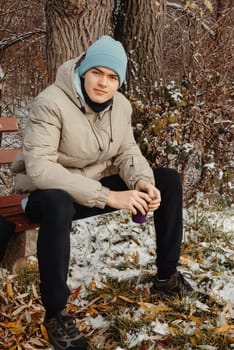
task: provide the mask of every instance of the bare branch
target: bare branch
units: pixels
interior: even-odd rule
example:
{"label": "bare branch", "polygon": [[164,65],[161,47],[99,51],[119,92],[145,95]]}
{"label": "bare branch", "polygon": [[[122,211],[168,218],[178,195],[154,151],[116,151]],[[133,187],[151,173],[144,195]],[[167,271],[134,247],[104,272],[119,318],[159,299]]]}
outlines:
{"label": "bare branch", "polygon": [[46,32],[47,31],[40,29],[38,29],[31,32],[24,33],[17,36],[0,41],[0,49],[5,49],[19,42],[36,34],[45,34]]}
{"label": "bare branch", "polygon": [[4,32],[13,33],[13,31],[5,28],[0,28],[0,32]]}
{"label": "bare branch", "polygon": [[195,21],[199,22],[204,29],[215,39],[216,37],[216,32],[209,27],[200,17],[191,11],[189,10],[185,10],[183,6],[177,3],[167,1],[166,4],[167,6],[172,7],[185,12],[192,17]]}
{"label": "bare branch", "polygon": [[24,6],[19,8],[15,8],[12,10],[8,10],[4,12],[0,12],[0,17],[2,17],[10,14],[13,13],[26,9],[31,8],[32,8],[36,5],[29,4],[31,5]]}

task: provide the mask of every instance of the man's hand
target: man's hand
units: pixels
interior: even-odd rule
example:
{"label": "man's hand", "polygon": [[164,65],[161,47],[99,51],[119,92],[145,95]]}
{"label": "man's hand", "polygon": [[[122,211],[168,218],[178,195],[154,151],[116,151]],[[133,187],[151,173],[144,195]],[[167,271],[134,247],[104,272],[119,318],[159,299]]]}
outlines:
{"label": "man's hand", "polygon": [[161,194],[159,190],[153,185],[145,180],[141,179],[137,181],[135,185],[135,189],[138,191],[141,191],[147,193],[151,200],[149,203],[148,208],[149,211],[153,211],[157,209],[160,205],[161,201]]}
{"label": "man's hand", "polygon": [[135,215],[138,209],[143,215],[147,212],[156,210],[159,206],[161,201],[160,191],[154,186],[150,183],[144,180],[139,179],[137,182],[134,190],[122,191],[118,191],[120,192],[110,190],[108,196],[106,204],[111,207],[117,209],[128,209]]}
{"label": "man's hand", "polygon": [[109,191],[109,192],[106,204],[113,208],[118,209],[126,209],[130,210],[133,214],[136,214],[138,209],[142,214],[145,214],[149,209],[149,204],[151,201],[151,199],[147,193],[136,191],[138,190],[129,190],[125,191]]}

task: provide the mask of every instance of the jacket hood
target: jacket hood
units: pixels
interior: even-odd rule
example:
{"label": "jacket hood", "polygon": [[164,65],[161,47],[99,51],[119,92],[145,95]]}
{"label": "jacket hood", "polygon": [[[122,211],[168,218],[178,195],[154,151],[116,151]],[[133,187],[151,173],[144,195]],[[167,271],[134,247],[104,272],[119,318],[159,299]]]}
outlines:
{"label": "jacket hood", "polygon": [[75,74],[75,70],[77,66],[82,59],[84,55],[85,54],[81,54],[80,56],[74,59],[67,61],[58,68],[54,85],[61,89],[78,107],[81,107],[84,103],[84,98],[81,89],[81,85],[79,77]]}

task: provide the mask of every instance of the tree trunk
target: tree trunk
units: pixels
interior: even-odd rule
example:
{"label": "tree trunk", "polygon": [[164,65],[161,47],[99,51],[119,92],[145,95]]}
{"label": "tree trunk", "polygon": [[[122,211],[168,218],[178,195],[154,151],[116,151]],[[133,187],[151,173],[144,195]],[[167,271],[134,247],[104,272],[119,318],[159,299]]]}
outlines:
{"label": "tree trunk", "polygon": [[55,75],[58,67],[64,62],[69,59],[76,57],[84,51],[85,51],[90,44],[104,34],[111,34],[112,30],[112,15],[114,4],[114,0],[96,0],[88,2],[84,0],[47,0],[46,3],[47,39],[47,48],[48,70],[49,82],[54,81]]}
{"label": "tree trunk", "polygon": [[122,41],[127,50],[129,61],[127,76],[127,84],[126,88],[129,93],[137,97],[144,96],[150,97],[150,91],[154,90],[155,82],[158,81],[162,76],[162,36],[165,5],[165,1],[160,1],[160,4],[153,0],[146,1],[142,0],[137,1],[133,0],[123,0],[119,2],[118,12],[116,8],[116,20],[115,37]]}

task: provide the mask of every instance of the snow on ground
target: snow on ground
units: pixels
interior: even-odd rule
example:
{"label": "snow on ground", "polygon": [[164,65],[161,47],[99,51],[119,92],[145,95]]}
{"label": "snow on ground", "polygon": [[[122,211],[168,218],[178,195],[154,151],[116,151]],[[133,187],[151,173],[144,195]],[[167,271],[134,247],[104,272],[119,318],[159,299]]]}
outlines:
{"label": "snow on ground", "polygon": [[[133,223],[130,216],[124,211],[117,212],[74,222],[71,238],[71,257],[69,283],[72,289],[82,286],[80,294],[76,301],[81,306],[87,305],[87,299],[88,287],[93,283],[98,287],[102,288],[102,284],[111,278],[121,281],[131,280],[133,278],[138,278],[140,287],[143,275],[154,275],[156,271],[155,260],[155,235],[152,216],[150,214],[146,224],[140,225]],[[226,317],[234,319],[234,278],[233,269],[234,249],[234,237],[233,233],[234,227],[234,218],[232,210],[218,211],[191,208],[184,211],[184,236],[182,254],[179,269],[195,288],[210,294],[214,299],[226,304],[223,310],[217,318],[217,326],[226,326]],[[136,349],[137,344],[150,339],[157,339],[168,333],[168,324],[157,320],[152,324],[141,328],[140,332],[126,333],[128,349]],[[102,327],[108,329],[109,324],[100,316],[95,318],[88,316],[87,321],[95,330]],[[193,335],[197,325],[192,326],[190,322],[184,323],[184,332],[189,335]],[[194,308],[206,311],[210,308],[197,300]],[[225,237],[228,237],[228,244],[225,244]],[[142,316],[136,313],[135,318]],[[136,312],[145,312],[140,309]],[[116,350],[122,350],[119,346]]]}
{"label": "snow on ground", "polygon": [[[73,288],[77,288],[78,285],[88,286],[93,280],[96,284],[103,282],[108,277],[116,278],[120,281],[129,279],[138,275],[140,281],[141,274],[147,272],[152,275],[156,272],[155,261],[155,234],[153,225],[152,216],[149,215],[147,223],[142,225],[136,224],[132,222],[130,217],[123,210],[115,213],[103,215],[74,222],[71,238],[71,260],[70,275],[68,283]],[[202,265],[193,259],[189,260],[189,269],[185,266],[183,258],[180,270],[184,272],[192,285],[196,288],[196,284],[193,280],[192,275],[200,274],[204,273],[211,277],[212,283],[209,288],[209,292],[224,301],[234,303],[234,277],[230,271],[224,269],[220,275],[212,279],[212,271],[208,271],[214,258],[221,262],[228,258],[234,260],[234,251],[229,247],[219,247],[220,252],[212,252],[210,257],[208,255]],[[233,234],[234,230],[234,216],[230,215],[230,211],[224,212],[213,211],[203,214],[203,219],[205,218],[209,223],[210,227],[223,232]],[[190,240],[193,233],[190,226],[194,225],[194,219],[191,215],[190,210],[184,212],[185,229],[184,232],[184,241],[188,235]],[[200,242],[201,246],[212,245],[212,236],[210,241],[205,240]],[[134,268],[134,262],[137,258],[138,268]],[[234,245],[234,234],[232,241]],[[205,265],[206,271],[203,270]],[[189,231],[185,230],[189,227]]]}
{"label": "snow on ground", "polygon": [[[114,350],[139,349],[140,344],[146,343],[149,350],[155,350],[155,344],[166,339],[170,339],[170,345],[158,348],[162,350],[180,349],[173,346],[178,328],[183,334],[183,345],[182,349],[191,350],[190,341],[198,341],[196,349],[215,350],[225,349],[219,347],[214,339],[211,347],[209,335],[210,329],[216,336],[218,342],[219,334],[214,332],[227,332],[232,336],[234,328],[230,323],[234,316],[234,276],[233,272],[234,250],[234,217],[232,208],[220,211],[192,207],[184,211],[184,236],[179,269],[194,287],[209,294],[221,307],[214,309],[209,305],[198,300],[186,299],[184,306],[180,303],[179,318],[177,311],[171,319],[167,312],[171,306],[161,302],[141,301],[140,296],[133,305],[131,299],[139,292],[139,296],[151,285],[151,281],[156,272],[155,259],[155,253],[156,245],[152,214],[148,214],[148,221],[142,225],[133,223],[130,215],[123,211],[80,220],[74,222],[71,237],[71,256],[68,283],[73,291],[71,298],[71,304],[77,305],[77,310],[84,310],[82,319],[78,320],[85,329],[98,349],[105,349],[104,345],[110,335],[109,329],[113,326],[113,318],[119,317],[124,322],[131,322],[136,324],[136,328],[124,329],[124,335],[121,344],[115,344]],[[127,286],[129,281],[134,281],[134,289],[130,289],[130,297],[117,294],[126,302],[126,307],[117,303],[113,303],[113,316],[103,312],[91,313],[93,305],[98,298],[98,294],[89,296],[92,290],[104,290],[110,281],[118,281]],[[33,341],[41,342],[41,346],[45,344],[45,340],[31,337],[27,344],[33,344]],[[111,307],[103,298],[100,302],[103,307]],[[138,320],[146,320],[140,326]],[[116,295],[110,297],[113,302]],[[15,312],[19,318],[17,306]],[[43,349],[52,350],[52,348],[43,347]],[[226,349],[233,349],[232,344]],[[111,287],[108,292],[113,295]],[[88,303],[92,304],[91,310]],[[29,347],[24,349],[33,349]]]}

